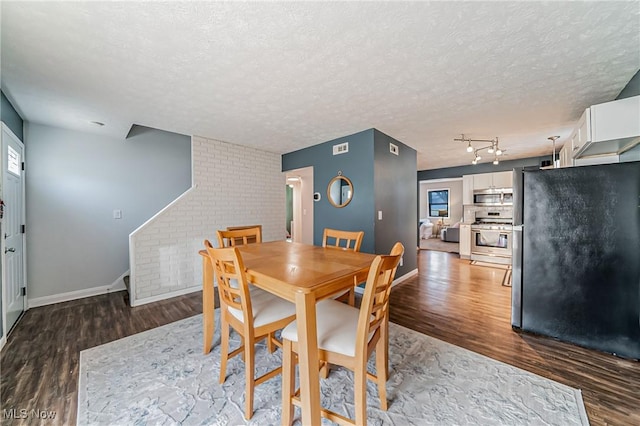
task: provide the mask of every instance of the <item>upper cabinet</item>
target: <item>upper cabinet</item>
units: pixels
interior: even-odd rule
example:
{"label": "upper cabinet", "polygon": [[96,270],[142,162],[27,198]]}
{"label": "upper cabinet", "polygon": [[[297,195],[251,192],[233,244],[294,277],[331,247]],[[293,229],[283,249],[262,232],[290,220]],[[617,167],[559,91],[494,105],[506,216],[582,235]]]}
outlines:
{"label": "upper cabinet", "polygon": [[564,167],[571,167],[574,165],[573,158],[573,153],[571,137],[563,146],[559,153],[559,167],[563,168]]}
{"label": "upper cabinet", "polygon": [[595,105],[587,108],[579,120],[572,148],[576,159],[593,156],[608,155],[618,155],[632,148],[640,142],[640,95]]}
{"label": "upper cabinet", "polygon": [[473,204],[473,199],[474,179],[474,175],[463,175],[463,205]]}
{"label": "upper cabinet", "polygon": [[478,174],[473,174],[473,189],[476,190],[480,189],[497,188],[511,188],[513,184],[512,183],[512,171],[505,171],[501,172],[497,172]]}
{"label": "upper cabinet", "polygon": [[481,174],[473,174],[473,189],[476,190],[481,189],[485,189],[493,187],[493,173],[485,173]]}
{"label": "upper cabinet", "polygon": [[504,171],[502,172],[497,172],[491,173],[492,177],[492,183],[493,183],[492,187],[499,188],[511,188],[513,185],[513,171]]}
{"label": "upper cabinet", "polygon": [[513,185],[513,171],[504,171],[502,172],[484,173],[480,174],[466,175],[463,176],[463,204],[473,204],[473,191],[492,188],[511,188]]}

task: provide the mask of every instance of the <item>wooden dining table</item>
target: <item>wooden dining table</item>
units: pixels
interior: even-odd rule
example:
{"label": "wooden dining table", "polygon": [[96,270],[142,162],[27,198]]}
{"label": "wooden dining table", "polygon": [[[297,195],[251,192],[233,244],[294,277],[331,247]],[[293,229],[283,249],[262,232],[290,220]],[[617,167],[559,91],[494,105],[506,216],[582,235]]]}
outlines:
{"label": "wooden dining table", "polygon": [[[320,401],[319,366],[316,321],[316,302],[354,285],[354,275],[359,283],[366,281],[368,272],[375,255],[338,249],[284,241],[273,241],[239,247],[246,269],[248,281],[262,289],[296,304],[296,317],[298,322],[300,394],[302,413],[302,425],[320,425]],[[210,352],[214,327],[213,269],[205,250],[199,252],[203,257],[203,292],[204,352]]]}

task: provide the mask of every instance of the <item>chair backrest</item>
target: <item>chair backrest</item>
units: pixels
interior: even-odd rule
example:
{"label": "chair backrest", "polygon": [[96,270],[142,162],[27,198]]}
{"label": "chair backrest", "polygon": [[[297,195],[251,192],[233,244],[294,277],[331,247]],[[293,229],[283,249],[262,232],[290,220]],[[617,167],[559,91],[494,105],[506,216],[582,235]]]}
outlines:
{"label": "chair backrest", "polygon": [[360,309],[356,347],[356,353],[364,353],[366,357],[366,349],[369,338],[371,334],[376,332],[385,320],[388,310],[391,287],[400,259],[404,252],[404,247],[401,243],[397,242],[393,247],[390,255],[380,255],[375,258],[370,268]]}
{"label": "chair backrest", "polygon": [[325,228],[323,234],[322,246],[352,250],[358,252],[362,243],[364,232],[362,231],[345,231],[327,228]]}
{"label": "chair backrest", "polygon": [[249,294],[248,282],[246,278],[244,264],[238,248],[234,247],[218,248],[214,248],[208,240],[204,240],[204,244],[213,267],[218,286],[218,290],[221,307],[224,309],[230,308],[241,310],[244,316],[244,324],[252,327],[253,316],[252,312],[251,301]]}
{"label": "chair backrest", "polygon": [[239,246],[254,243],[262,243],[262,232],[261,225],[249,227],[231,227],[236,229],[218,230],[217,233],[219,247],[226,247]]}

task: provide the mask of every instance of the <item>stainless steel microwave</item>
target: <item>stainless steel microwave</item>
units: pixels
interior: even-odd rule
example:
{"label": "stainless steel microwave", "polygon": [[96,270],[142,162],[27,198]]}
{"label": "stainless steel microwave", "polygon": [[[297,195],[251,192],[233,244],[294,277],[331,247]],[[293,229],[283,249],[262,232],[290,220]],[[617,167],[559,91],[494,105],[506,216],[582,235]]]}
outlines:
{"label": "stainless steel microwave", "polygon": [[486,206],[513,205],[513,192],[512,188],[490,188],[492,189],[475,190],[473,194],[473,203],[476,205]]}

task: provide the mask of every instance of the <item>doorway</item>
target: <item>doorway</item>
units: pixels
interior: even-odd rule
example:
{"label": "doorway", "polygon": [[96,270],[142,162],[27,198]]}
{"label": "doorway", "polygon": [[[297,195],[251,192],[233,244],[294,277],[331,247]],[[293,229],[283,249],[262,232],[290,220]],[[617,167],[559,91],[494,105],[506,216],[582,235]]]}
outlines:
{"label": "doorway", "polygon": [[2,122],[2,205],[4,212],[4,217],[0,226],[0,232],[3,237],[0,244],[0,248],[2,255],[2,302],[3,324],[3,338],[7,335],[26,309],[26,298],[24,252],[24,149],[24,145],[6,125]]}
{"label": "doorway", "polygon": [[314,222],[313,215],[314,206],[313,183],[313,167],[306,167],[285,172],[286,179],[287,203],[287,227],[292,241],[308,244],[313,244],[314,237],[313,232],[313,226]]}

